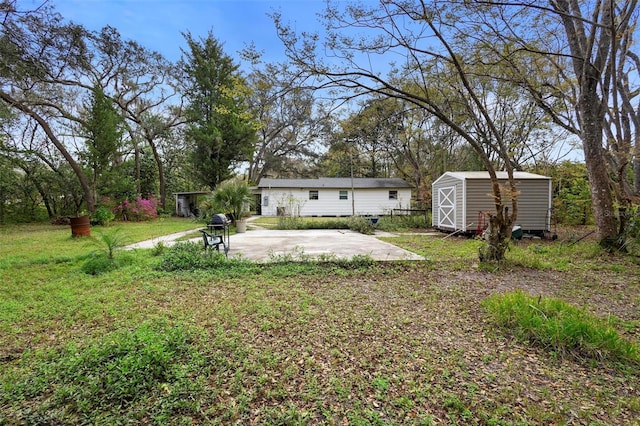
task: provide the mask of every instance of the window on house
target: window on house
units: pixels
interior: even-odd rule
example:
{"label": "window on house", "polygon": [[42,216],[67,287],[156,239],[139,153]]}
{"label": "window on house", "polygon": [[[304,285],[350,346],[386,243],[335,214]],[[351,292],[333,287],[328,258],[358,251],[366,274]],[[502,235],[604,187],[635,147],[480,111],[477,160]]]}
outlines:
{"label": "window on house", "polygon": [[310,190],[309,193],[309,199],[312,200],[317,200],[319,199],[318,192],[317,190]]}
{"label": "window on house", "polygon": [[340,190],[342,191],[339,191],[339,199],[342,200],[348,200],[348,193],[345,189],[345,191]]}
{"label": "window on house", "polygon": [[389,200],[397,200],[398,198],[398,191],[396,190],[390,190],[389,193]]}

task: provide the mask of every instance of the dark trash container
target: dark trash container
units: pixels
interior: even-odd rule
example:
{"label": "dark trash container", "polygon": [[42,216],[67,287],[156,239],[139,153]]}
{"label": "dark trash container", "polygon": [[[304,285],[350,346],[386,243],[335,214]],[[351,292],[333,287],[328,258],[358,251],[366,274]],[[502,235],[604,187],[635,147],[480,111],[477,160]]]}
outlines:
{"label": "dark trash container", "polygon": [[523,231],[521,227],[522,226],[517,225],[512,228],[512,239],[519,240],[523,238]]}

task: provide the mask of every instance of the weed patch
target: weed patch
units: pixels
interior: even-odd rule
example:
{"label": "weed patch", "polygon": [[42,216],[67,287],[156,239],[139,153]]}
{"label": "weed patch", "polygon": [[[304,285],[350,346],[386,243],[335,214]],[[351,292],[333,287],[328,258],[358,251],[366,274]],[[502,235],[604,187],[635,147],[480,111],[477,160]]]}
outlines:
{"label": "weed patch", "polygon": [[158,269],[164,271],[187,271],[201,269],[208,269],[253,268],[252,264],[249,260],[237,259],[227,259],[223,253],[211,250],[207,251],[203,250],[202,245],[191,242],[179,242],[171,247],[162,250],[161,259]]}
{"label": "weed patch", "polygon": [[73,345],[33,356],[31,363],[32,372],[26,374],[16,373],[11,380],[4,383],[2,403],[11,405],[14,419],[28,423],[41,421],[65,423],[70,422],[96,422],[146,421],[153,419],[167,418],[178,413],[197,414],[197,406],[188,402],[204,388],[197,376],[203,373],[206,364],[201,345],[202,336],[200,332],[180,325],[172,326],[165,323],[155,324],[145,324],[134,330],[112,333],[85,345]]}
{"label": "weed patch", "polygon": [[534,297],[521,291],[515,291],[489,297],[482,303],[497,325],[512,332],[517,338],[531,342],[546,349],[562,355],[570,355],[578,359],[608,360],[619,361],[640,365],[640,357],[637,346],[621,337],[610,321],[604,320],[591,315],[584,310],[556,298]]}

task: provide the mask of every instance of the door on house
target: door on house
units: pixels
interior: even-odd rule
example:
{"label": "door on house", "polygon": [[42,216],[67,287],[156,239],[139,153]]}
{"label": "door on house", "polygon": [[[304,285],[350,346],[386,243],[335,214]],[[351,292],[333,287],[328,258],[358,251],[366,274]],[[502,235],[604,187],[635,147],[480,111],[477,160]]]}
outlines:
{"label": "door on house", "polygon": [[441,188],[438,189],[438,227],[449,228],[455,229],[455,210],[456,186]]}

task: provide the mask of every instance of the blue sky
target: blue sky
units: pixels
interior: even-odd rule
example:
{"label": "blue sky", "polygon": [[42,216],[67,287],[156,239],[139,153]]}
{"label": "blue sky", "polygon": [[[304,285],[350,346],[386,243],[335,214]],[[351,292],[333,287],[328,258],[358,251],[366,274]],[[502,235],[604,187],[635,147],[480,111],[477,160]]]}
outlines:
{"label": "blue sky", "polygon": [[188,31],[196,38],[205,37],[210,30],[216,38],[224,44],[225,52],[240,62],[237,52],[253,42],[258,50],[264,51],[264,60],[271,62],[284,60],[284,50],[280,41],[277,37],[275,27],[271,19],[267,14],[277,11],[281,12],[284,22],[290,22],[297,30],[312,30],[319,27],[316,14],[322,11],[325,5],[324,0],[50,0],[58,12],[67,19],[82,25],[91,30],[98,30],[106,25],[111,25],[118,30],[124,39],[131,39],[148,48],[160,52],[169,60],[177,61],[181,54],[180,48],[186,47],[182,33]]}

